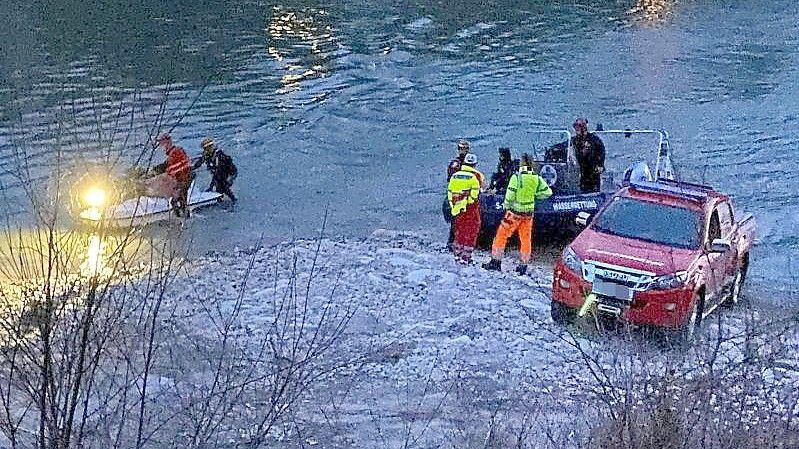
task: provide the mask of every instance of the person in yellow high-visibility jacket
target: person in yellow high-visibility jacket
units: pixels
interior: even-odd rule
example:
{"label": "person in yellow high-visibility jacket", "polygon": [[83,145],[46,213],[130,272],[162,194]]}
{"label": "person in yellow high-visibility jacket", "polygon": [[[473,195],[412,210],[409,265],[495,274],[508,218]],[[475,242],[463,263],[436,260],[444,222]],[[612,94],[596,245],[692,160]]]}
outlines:
{"label": "person in yellow high-visibility jacket", "polygon": [[448,200],[453,219],[454,235],[454,240],[451,247],[457,262],[464,264],[470,264],[473,251],[476,245],[481,223],[478,197],[481,189],[484,184],[484,176],[475,167],[477,163],[477,158],[475,154],[469,153],[465,155],[463,163],[457,172],[451,176],[448,185]]}
{"label": "person in yellow high-visibility jacket", "polygon": [[491,260],[482,266],[488,270],[501,270],[501,262],[508,238],[518,231],[521,244],[520,253],[521,260],[516,270],[520,274],[525,274],[531,257],[532,248],[533,218],[536,201],[546,199],[552,195],[552,191],[544,179],[536,173],[534,168],[535,164],[529,154],[525,153],[522,157],[520,170],[512,176],[509,182],[503,205],[506,212],[493,240]]}

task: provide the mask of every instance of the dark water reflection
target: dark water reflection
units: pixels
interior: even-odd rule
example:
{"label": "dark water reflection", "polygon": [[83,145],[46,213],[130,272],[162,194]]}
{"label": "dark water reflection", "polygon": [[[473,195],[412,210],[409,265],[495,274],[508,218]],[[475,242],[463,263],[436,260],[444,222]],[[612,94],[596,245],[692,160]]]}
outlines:
{"label": "dark water reflection", "polygon": [[[203,135],[215,135],[239,162],[242,203],[234,214],[211,209],[193,221],[194,230],[214,238],[195,238],[201,250],[252,242],[262,232],[271,240],[314,234],[327,205],[332,213],[331,232],[362,236],[377,227],[444,230],[437,211],[442,189],[442,171],[458,136],[471,139],[485,171],[490,171],[498,147],[529,127],[564,127],[578,114],[611,127],[665,128],[672,134],[676,165],[688,179],[704,180],[732,193],[739,204],[757,215],[761,231],[755,277],[783,276],[775,267],[785,266],[799,247],[799,201],[795,198],[799,103],[796,99],[799,4],[791,0],[769,2],[684,0],[387,2],[381,1],[197,1],[151,2],[41,0],[3,4],[9,18],[0,33],[0,168],[12,166],[13,141],[26,144],[32,165],[47,169],[57,115],[68,116],[65,145],[78,167],[110,147],[130,153],[146,147],[162,102],[166,101],[165,129],[180,121],[173,134],[193,153]],[[0,174],[2,186],[13,188],[13,178]],[[97,133],[98,110],[104,127]]]}

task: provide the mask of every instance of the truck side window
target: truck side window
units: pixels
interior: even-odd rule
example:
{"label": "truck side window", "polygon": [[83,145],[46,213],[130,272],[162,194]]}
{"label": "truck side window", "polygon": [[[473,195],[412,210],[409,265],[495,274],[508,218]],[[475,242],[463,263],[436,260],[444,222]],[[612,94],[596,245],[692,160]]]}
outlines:
{"label": "truck side window", "polygon": [[733,226],[733,216],[729,201],[719,205],[716,210],[717,210],[720,222],[721,236],[725,238],[729,236]]}
{"label": "truck side window", "polygon": [[718,209],[713,211],[711,216],[708,231],[708,242],[712,242],[713,240],[721,238],[721,227],[719,217]]}

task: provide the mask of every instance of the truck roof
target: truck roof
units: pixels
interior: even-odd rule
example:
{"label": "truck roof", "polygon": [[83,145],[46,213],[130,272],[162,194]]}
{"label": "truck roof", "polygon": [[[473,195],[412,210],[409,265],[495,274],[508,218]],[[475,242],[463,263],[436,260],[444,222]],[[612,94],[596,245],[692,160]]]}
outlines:
{"label": "truck roof", "polygon": [[661,179],[655,182],[635,181],[618,193],[619,196],[662,203],[674,206],[698,210],[702,210],[705,205],[717,199],[725,198],[725,196],[706,185]]}

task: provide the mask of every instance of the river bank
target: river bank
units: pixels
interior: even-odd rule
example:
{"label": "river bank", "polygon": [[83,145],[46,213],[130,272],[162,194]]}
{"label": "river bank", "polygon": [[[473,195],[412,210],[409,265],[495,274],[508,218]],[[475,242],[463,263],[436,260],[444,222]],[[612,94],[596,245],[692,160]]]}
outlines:
{"label": "river bank", "polygon": [[[590,324],[567,329],[554,325],[549,316],[550,261],[534,262],[529,277],[513,275],[513,262],[507,263],[503,273],[490,273],[477,266],[462,267],[454,262],[443,244],[416,233],[379,230],[366,239],[298,240],[268,247],[209,254],[191,262],[189,276],[178,282],[177,291],[189,298],[201,292],[229,300],[219,303],[223,310],[235,300],[235,289],[247,277],[240,324],[241,335],[251,337],[267,332],[278,313],[280,300],[301,292],[309,324],[319,322],[332,310],[352,312],[345,329],[326,355],[338,367],[308,386],[291,424],[286,424],[273,435],[276,441],[313,443],[328,447],[464,447],[482,439],[505,438],[527,431],[538,438],[548,434],[566,447],[582,445],[576,436],[586,437],[628,400],[638,398],[627,406],[647,405],[666,378],[677,391],[704,379],[708,365],[718,370],[716,383],[741,382],[743,372],[753,371],[734,398],[717,393],[716,413],[745,397],[752,400],[740,417],[742,423],[764,413],[793,417],[799,409],[792,398],[799,385],[799,363],[788,349],[797,347],[799,340],[785,337],[778,342],[767,336],[780,320],[754,302],[748,307],[721,310],[705,323],[703,339],[690,348],[672,349],[637,332],[598,333]],[[544,439],[527,439],[536,448],[552,443]],[[709,364],[709,348],[715,346],[718,353]],[[693,390],[687,397],[704,397]],[[479,261],[489,256],[478,252]]]}

